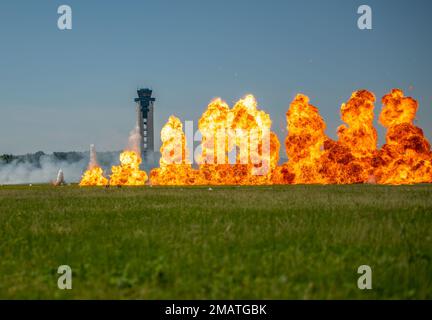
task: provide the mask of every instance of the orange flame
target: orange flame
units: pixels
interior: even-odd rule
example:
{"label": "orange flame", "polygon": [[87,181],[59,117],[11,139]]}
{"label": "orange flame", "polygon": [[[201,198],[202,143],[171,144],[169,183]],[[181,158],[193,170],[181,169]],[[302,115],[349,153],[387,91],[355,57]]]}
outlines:
{"label": "orange flame", "polygon": [[108,184],[108,179],[103,176],[103,171],[101,167],[97,166],[94,167],[89,169],[85,171],[83,175],[79,184],[81,186],[103,186]]}
{"label": "orange flame", "polygon": [[287,120],[287,128],[288,134],[285,141],[286,152],[290,162],[277,169],[273,182],[282,184],[287,183],[326,183],[319,171],[319,160],[323,153],[323,147],[324,143],[327,139],[325,132],[326,125],[319,113],[317,108],[309,103],[309,98],[299,93],[295,98],[286,114]]}
{"label": "orange flame", "polygon": [[162,129],[161,134],[162,145],[161,148],[160,168],[153,169],[150,174],[152,185],[188,185],[195,184],[196,173],[192,168],[190,162],[184,133],[181,121],[176,116],[171,116]]}
{"label": "orange flame", "polygon": [[232,110],[232,119],[230,122],[230,129],[235,132],[235,144],[238,149],[236,165],[234,167],[234,173],[236,184],[271,184],[272,172],[276,167],[279,160],[279,152],[280,144],[276,135],[270,131],[271,125],[271,120],[269,115],[263,111],[257,109],[257,102],[253,95],[248,95],[243,99],[239,100],[234,106]]}
{"label": "orange flame", "polygon": [[[307,96],[298,94],[292,102],[286,114],[288,134],[285,141],[285,145],[288,161],[278,167],[280,143],[275,133],[271,131],[270,115],[258,109],[257,102],[252,95],[248,95],[236,103],[232,109],[225,102],[218,98],[211,102],[199,120],[198,127],[202,135],[201,152],[197,155],[198,169],[193,169],[181,121],[172,115],[160,133],[162,141],[160,167],[152,170],[150,176],[153,185],[250,185],[273,184],[343,184],[364,183],[397,184],[432,183],[432,156],[431,147],[422,130],[413,124],[418,106],[417,101],[409,97],[404,97],[402,90],[394,89],[382,98],[383,107],[378,121],[387,128],[386,143],[377,150],[377,132],[373,125],[375,96],[367,90],[354,91],[349,100],[341,105],[341,118],[345,123],[337,128],[338,141],[333,140],[325,135],[326,125],[317,108],[310,104]],[[147,179],[146,173],[139,170],[140,158],[134,151],[125,151],[120,155],[121,165],[112,167],[110,185],[144,185]],[[96,185],[107,184],[100,167],[87,170],[81,182],[84,185]]]}
{"label": "orange flame", "polygon": [[[162,141],[160,167],[151,171],[151,183],[157,185],[197,184],[206,185],[262,184],[271,184],[272,170],[276,167],[279,157],[279,142],[276,135],[270,131],[271,121],[269,115],[262,111],[257,109],[257,104],[255,99],[251,94],[236,103],[232,111],[227,104],[219,98],[212,101],[200,119],[198,126],[202,136],[201,152],[198,156],[199,170],[192,169],[188,155],[181,123],[178,118],[171,117],[162,130],[161,135]],[[230,164],[229,153],[238,150],[234,164]]]}
{"label": "orange flame", "polygon": [[405,97],[402,91],[398,89],[394,89],[382,98],[383,108],[380,117],[380,123],[388,129],[386,137],[386,142],[379,153],[379,160],[380,164],[376,171],[378,183],[387,184],[399,184],[432,183],[432,155],[429,142],[424,136],[422,129],[413,125],[413,121],[418,107],[417,101],[409,97]]}
{"label": "orange flame", "polygon": [[233,133],[230,127],[233,115],[227,103],[218,98],[212,101],[208,106],[207,110],[203,113],[198,123],[198,127],[202,135],[201,149],[202,148],[201,154],[198,156],[199,170],[199,183],[210,185],[230,185],[235,184],[235,176],[233,171],[233,167],[229,164],[229,152],[234,148]]}
{"label": "orange flame", "polygon": [[339,140],[336,142],[328,138],[324,143],[324,149],[325,151],[320,160],[320,172],[326,183],[341,184],[346,184],[368,182],[373,183],[375,180],[373,162],[373,158],[377,153],[376,149],[377,141],[377,132],[373,125],[375,97],[371,92],[364,90],[354,92],[347,103],[342,104],[341,109],[342,120],[349,125],[340,125],[337,131]]}
{"label": "orange flame", "polygon": [[146,172],[139,169],[139,165],[141,164],[141,157],[134,151],[125,151],[120,154],[120,166],[112,166],[112,172],[109,183],[110,185],[121,186],[136,186],[145,185],[148,178]]}
{"label": "orange flame", "polygon": [[347,123],[349,127],[345,125],[340,126],[337,131],[340,143],[349,148],[354,157],[360,157],[373,156],[376,150],[377,142],[377,132],[373,125],[375,96],[367,90],[355,91],[347,103],[342,104],[341,109],[342,120]]}
{"label": "orange flame", "polygon": [[95,146],[91,144],[90,149],[90,159],[89,164],[87,169],[82,176],[81,180],[79,184],[81,186],[103,186],[108,184],[108,179],[104,177],[102,168],[98,165],[96,157],[97,157],[96,152]]}

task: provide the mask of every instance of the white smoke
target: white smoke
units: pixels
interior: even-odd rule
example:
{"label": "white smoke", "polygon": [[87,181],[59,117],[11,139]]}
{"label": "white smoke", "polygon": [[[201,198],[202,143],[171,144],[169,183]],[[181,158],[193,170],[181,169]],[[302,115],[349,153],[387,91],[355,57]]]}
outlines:
{"label": "white smoke", "polygon": [[86,165],[86,161],[84,159],[77,162],[58,161],[54,160],[52,156],[46,155],[41,156],[37,165],[31,162],[23,162],[18,159],[6,164],[0,164],[0,184],[17,184],[40,183],[49,183],[56,179],[59,169],[61,168],[63,172],[64,178],[71,182],[79,182],[83,169]]}
{"label": "white smoke", "polygon": [[88,169],[92,169],[98,166],[97,157],[95,146],[96,145],[92,144],[90,146],[90,158],[89,162]]}
{"label": "white smoke", "polygon": [[140,149],[141,151],[141,145],[140,147],[141,140],[141,136],[140,131],[138,125],[130,132],[128,140],[127,150],[133,151],[137,153],[139,155],[141,154]]}
{"label": "white smoke", "polygon": [[58,186],[61,185],[65,184],[64,174],[62,169],[59,169],[56,180],[55,179],[54,185]]}
{"label": "white smoke", "polygon": [[[79,182],[83,173],[86,169],[90,169],[100,165],[108,173],[112,165],[118,164],[118,160],[119,152],[107,152],[99,153],[99,157],[97,157],[95,147],[92,143],[90,147],[90,154],[81,152],[69,153],[64,153],[59,159],[55,154],[49,155],[43,153],[31,155],[14,157],[7,162],[0,159],[0,185],[7,184],[51,183],[57,181],[59,170],[62,170],[63,179],[69,183],[74,183]],[[137,125],[130,133],[128,140],[127,149],[140,154],[140,149],[141,137],[139,128]]]}
{"label": "white smoke", "polygon": [[[44,154],[38,157],[37,161],[25,159],[25,156],[15,159],[8,163],[0,161],[0,185],[9,184],[51,183],[56,180],[59,170],[62,169],[64,180],[70,183],[75,183],[80,181],[82,174],[91,161],[87,151],[86,153],[75,153],[75,156],[66,157],[65,159],[59,159],[51,154]],[[101,165],[105,170],[109,170],[113,164],[118,163],[118,152],[104,152],[99,154],[99,160]]]}

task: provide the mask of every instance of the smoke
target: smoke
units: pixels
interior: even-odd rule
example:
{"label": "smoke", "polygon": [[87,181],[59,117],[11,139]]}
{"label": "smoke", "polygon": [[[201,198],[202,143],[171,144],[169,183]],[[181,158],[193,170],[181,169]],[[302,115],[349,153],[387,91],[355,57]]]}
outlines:
{"label": "smoke", "polygon": [[65,184],[64,175],[63,171],[61,168],[58,172],[56,180],[54,181],[54,185],[58,186],[61,185]]}
{"label": "smoke", "polygon": [[[36,154],[21,156],[14,156],[10,159],[6,161],[0,158],[0,184],[18,184],[41,183],[50,183],[56,180],[59,170],[62,169],[65,181],[69,183],[79,182],[82,174],[95,154],[95,150],[90,157],[88,152],[73,152],[63,153],[45,154],[41,152]],[[112,165],[118,162],[119,152],[103,152],[99,154],[99,163],[102,168],[109,171]]]}
{"label": "smoke", "polygon": [[141,145],[140,147],[141,140],[141,136],[138,124],[130,133],[129,135],[127,147],[127,150],[133,151],[137,154],[140,155],[141,153]]}
{"label": "smoke", "polygon": [[16,184],[39,183],[47,183],[55,180],[58,172],[61,167],[65,178],[68,182],[78,181],[82,171],[87,162],[83,159],[76,162],[70,162],[66,160],[57,160],[53,155],[43,155],[36,161],[31,161],[19,159],[13,160],[12,162],[0,164],[0,184]]}
{"label": "smoke", "polygon": [[98,166],[99,166],[97,160],[97,156],[95,146],[96,145],[92,144],[90,146],[90,158],[88,168],[90,170]]}

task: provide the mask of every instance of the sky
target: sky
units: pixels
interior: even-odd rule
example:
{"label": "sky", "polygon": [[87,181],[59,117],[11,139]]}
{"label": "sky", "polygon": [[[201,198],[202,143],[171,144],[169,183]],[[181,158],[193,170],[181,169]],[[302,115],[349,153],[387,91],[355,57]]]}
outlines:
{"label": "sky", "polygon": [[[340,105],[348,99],[354,90],[369,89],[378,97],[374,112],[377,119],[381,106],[381,97],[393,88],[400,88],[419,101],[416,125],[422,127],[428,139],[432,140],[432,42],[432,2],[425,0],[404,1],[386,0],[307,0],[289,1],[201,0],[113,1],[93,0],[31,1],[0,1],[0,153],[22,154],[39,151],[85,151],[92,142],[99,151],[122,150],[126,145],[128,135],[135,125],[135,99],[137,87],[152,87],[155,97],[155,136],[159,136],[160,129],[172,113],[184,120],[198,120],[212,98],[220,97],[231,105],[248,93],[254,94],[261,109],[269,113],[273,121],[273,129],[283,143],[286,133],[286,110],[297,93],[307,94],[327,123],[327,134],[334,139],[340,123]],[[64,3],[72,7],[73,30],[58,30],[57,25],[57,8]],[[357,7],[366,3],[372,8],[373,30],[359,30]],[[385,131],[377,122],[380,144],[384,142]]]}

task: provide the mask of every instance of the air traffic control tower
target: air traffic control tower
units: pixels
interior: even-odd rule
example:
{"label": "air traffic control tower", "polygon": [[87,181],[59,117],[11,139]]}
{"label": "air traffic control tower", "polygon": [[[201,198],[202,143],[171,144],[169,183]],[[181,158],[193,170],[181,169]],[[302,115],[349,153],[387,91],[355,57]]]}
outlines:
{"label": "air traffic control tower", "polygon": [[137,122],[139,130],[141,137],[140,146],[141,152],[141,156],[144,162],[152,161],[153,154],[154,150],[154,119],[153,115],[154,111],[154,106],[155,98],[152,97],[152,90],[147,88],[137,89],[138,98],[133,99],[137,104]]}

